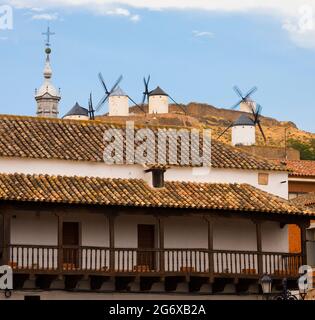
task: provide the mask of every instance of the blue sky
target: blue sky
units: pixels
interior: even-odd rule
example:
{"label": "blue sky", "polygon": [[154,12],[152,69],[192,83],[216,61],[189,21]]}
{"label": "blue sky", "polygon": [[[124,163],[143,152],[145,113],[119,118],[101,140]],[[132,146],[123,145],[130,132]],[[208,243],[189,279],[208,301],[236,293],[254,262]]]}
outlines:
{"label": "blue sky", "polygon": [[[1,98],[0,113],[35,115],[34,88],[41,86],[44,61],[44,38],[41,34],[47,27],[48,20],[56,35],[52,39],[53,84],[61,88],[62,96],[60,111],[62,116],[77,101],[85,107],[91,90],[96,102],[104,94],[96,75],[100,70],[110,85],[122,73],[124,77],[121,87],[137,101],[141,101],[143,75],[151,74],[151,88],[159,85],[177,101],[185,103],[193,101],[229,108],[237,99],[232,87],[236,84],[245,91],[256,85],[259,89],[253,97],[263,106],[263,114],[283,120],[292,120],[302,129],[315,132],[314,80],[315,76],[315,33],[313,29],[313,8],[306,2],[295,5],[289,0],[286,9],[267,0],[268,7],[248,7],[248,0],[240,0],[240,7],[235,8],[228,5],[230,0],[222,0],[219,8],[208,6],[220,3],[216,0],[197,0],[196,8],[181,7],[185,1],[169,0],[170,7],[163,1],[147,0],[148,4],[133,0],[111,1],[91,1],[88,6],[85,0],[48,1],[44,6],[38,1],[6,1],[5,3],[13,6],[13,30],[0,30],[0,78]],[[311,20],[301,20],[306,17]]]}

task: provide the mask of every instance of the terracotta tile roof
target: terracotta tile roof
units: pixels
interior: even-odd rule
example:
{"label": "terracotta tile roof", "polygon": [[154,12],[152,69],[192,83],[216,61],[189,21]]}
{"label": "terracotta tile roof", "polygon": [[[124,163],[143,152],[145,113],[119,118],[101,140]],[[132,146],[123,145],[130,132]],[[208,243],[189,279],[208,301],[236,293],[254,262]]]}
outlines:
{"label": "terracotta tile roof", "polygon": [[283,199],[267,193],[247,184],[217,184],[182,182],[166,182],[164,188],[158,189],[151,188],[145,181],[137,179],[111,179],[87,177],[77,177],[13,174],[0,174],[0,200],[10,201],[8,200],[22,201],[101,205],[113,205],[139,207],[186,208],[253,212],[304,215],[315,215],[315,212],[304,210]]}
{"label": "terracotta tile roof", "polygon": [[311,177],[315,177],[315,161],[307,160],[285,160],[279,161],[281,160],[275,160],[276,164],[281,164],[286,165],[288,170],[291,171],[289,175],[296,176]]}
{"label": "terracotta tile roof", "polygon": [[[83,161],[103,162],[103,157],[104,147],[103,136],[106,129],[113,128],[119,128],[119,125],[111,125],[101,121],[84,121],[55,119],[32,117],[27,117],[4,115],[0,115],[0,157],[19,157],[43,159],[55,159]],[[286,170],[283,166],[275,164],[274,162],[252,156],[238,149],[218,142],[212,141],[212,166],[216,168],[230,168],[260,170]],[[186,145],[186,150],[190,151],[190,145]],[[157,160],[157,146],[154,150]],[[178,151],[178,158],[180,162],[180,151]],[[155,132],[157,135],[157,128],[154,128]]]}
{"label": "terracotta tile roof", "polygon": [[307,194],[299,196],[291,200],[291,204],[292,203],[295,205],[310,207],[315,208],[315,193],[307,193]]}

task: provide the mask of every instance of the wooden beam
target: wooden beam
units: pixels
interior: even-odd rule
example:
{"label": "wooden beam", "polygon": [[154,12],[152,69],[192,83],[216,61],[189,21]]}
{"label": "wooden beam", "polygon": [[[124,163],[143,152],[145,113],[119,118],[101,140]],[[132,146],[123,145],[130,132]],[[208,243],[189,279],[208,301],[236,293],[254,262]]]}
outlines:
{"label": "wooden beam", "polygon": [[256,238],[257,246],[258,264],[258,274],[262,276],[263,274],[263,264],[262,247],[262,237],[261,226],[261,222],[259,221],[255,221],[256,229]]}
{"label": "wooden beam", "polygon": [[165,237],[164,230],[164,218],[162,217],[158,217],[158,225],[159,243],[159,249],[161,249],[161,251],[159,251],[159,260],[160,272],[164,272],[165,268],[164,250],[164,235]]}
{"label": "wooden beam", "polygon": [[63,215],[59,213],[57,213],[56,216],[57,216],[58,232],[58,268],[60,275],[63,273]]}
{"label": "wooden beam", "polygon": [[[206,216],[210,217],[233,218],[252,219],[253,217],[258,220],[265,221],[276,221],[288,224],[298,224],[311,219],[313,217],[309,216],[291,214],[275,213],[234,211],[222,210],[183,208],[155,208],[155,213],[158,212],[158,215],[169,216],[181,216],[185,215],[190,216]],[[81,212],[107,214],[115,213],[128,214],[152,214],[152,209],[150,208],[135,207],[98,205],[74,204],[48,203],[41,203],[41,211],[50,211],[54,210],[68,212]],[[10,204],[5,201],[0,201],[1,207],[10,208],[10,211],[18,209],[23,211],[30,210],[38,210],[38,203],[15,201],[11,201]]]}
{"label": "wooden beam", "polygon": [[210,282],[213,283],[214,281],[214,257],[213,252],[214,248],[213,241],[213,226],[214,224],[213,219],[212,219],[208,217],[203,218],[206,220],[207,224],[208,245],[208,261],[210,278]]}
{"label": "wooden beam", "polygon": [[3,256],[4,240],[4,217],[2,213],[0,213],[0,265],[4,265]]}
{"label": "wooden beam", "polygon": [[110,215],[108,216],[109,230],[109,238],[110,256],[110,264],[109,262],[110,267],[110,271],[114,271],[115,269],[115,220],[116,216],[114,215]]}
{"label": "wooden beam", "polygon": [[3,228],[2,232],[3,236],[3,241],[2,239],[3,244],[2,259],[2,264],[5,265],[9,264],[10,260],[10,252],[11,232],[11,217],[9,213],[5,212],[1,215],[3,216],[2,224]]}

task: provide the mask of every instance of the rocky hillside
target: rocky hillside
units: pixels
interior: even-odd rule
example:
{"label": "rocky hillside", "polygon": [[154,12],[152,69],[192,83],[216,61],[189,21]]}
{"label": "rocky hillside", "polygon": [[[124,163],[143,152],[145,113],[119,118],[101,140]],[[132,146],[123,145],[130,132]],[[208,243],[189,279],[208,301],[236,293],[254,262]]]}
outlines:
{"label": "rocky hillside", "polygon": [[[193,102],[182,106],[186,111],[187,115],[185,115],[182,109],[175,105],[170,105],[170,114],[151,115],[145,114],[137,107],[131,107],[129,119],[134,120],[137,125],[144,125],[148,124],[152,125],[173,126],[182,126],[202,128],[211,128],[213,133],[213,138],[218,137],[221,132],[232,122],[236,120],[242,113],[238,111],[217,108],[211,105],[196,103]],[[261,117],[261,123],[268,141],[267,144],[270,146],[285,146],[285,131],[287,131],[287,141],[296,140],[306,144],[311,144],[312,139],[315,139],[315,134],[300,130],[293,122],[284,122],[271,118],[265,117]],[[126,117],[112,117],[104,116],[103,119],[109,122],[116,123],[126,122]],[[231,129],[220,139],[224,142],[229,143],[231,139]],[[264,142],[258,128],[257,130],[257,143],[264,146]]]}

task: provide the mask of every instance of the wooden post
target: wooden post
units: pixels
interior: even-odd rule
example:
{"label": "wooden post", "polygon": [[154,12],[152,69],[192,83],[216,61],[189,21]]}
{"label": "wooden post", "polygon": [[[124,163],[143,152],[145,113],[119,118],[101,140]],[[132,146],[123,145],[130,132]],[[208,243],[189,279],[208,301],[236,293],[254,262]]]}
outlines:
{"label": "wooden post", "polygon": [[164,218],[162,217],[158,217],[158,224],[159,242],[159,250],[160,248],[159,255],[159,266],[160,272],[164,272],[165,270],[165,258],[164,253],[165,255],[164,248]]}
{"label": "wooden post", "polygon": [[63,215],[61,214],[57,214],[58,224],[58,268],[60,275],[62,274],[63,270]]}
{"label": "wooden post", "polygon": [[255,221],[256,229],[256,237],[257,247],[258,265],[258,273],[261,277],[263,274],[263,264],[262,247],[262,239],[261,226],[261,222],[259,221]]}
{"label": "wooden post", "polygon": [[4,213],[2,214],[3,218],[3,227],[2,234],[3,232],[3,237],[2,244],[3,242],[2,261],[2,265],[6,265],[9,264],[10,260],[10,252],[11,232],[11,218],[10,214],[6,213]]}
{"label": "wooden post", "polygon": [[110,254],[110,258],[109,265],[110,271],[114,272],[115,270],[115,225],[114,227],[115,220],[115,216],[111,214],[108,216],[109,228],[109,240]]}
{"label": "wooden post", "polygon": [[207,217],[204,219],[207,221],[208,239],[208,260],[210,279],[211,284],[214,280],[214,263],[213,244],[213,221],[211,218]]}

